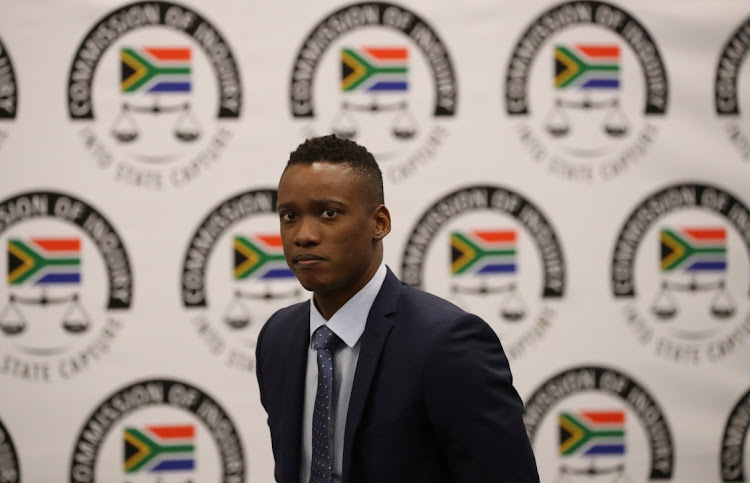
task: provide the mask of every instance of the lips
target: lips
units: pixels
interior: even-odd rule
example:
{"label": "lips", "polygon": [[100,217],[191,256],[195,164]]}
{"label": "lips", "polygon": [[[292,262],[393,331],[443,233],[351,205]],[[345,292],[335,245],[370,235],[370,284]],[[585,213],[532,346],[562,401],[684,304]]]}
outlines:
{"label": "lips", "polygon": [[324,258],[314,254],[304,253],[295,256],[294,259],[295,264],[298,264],[304,266],[312,265],[324,260]]}

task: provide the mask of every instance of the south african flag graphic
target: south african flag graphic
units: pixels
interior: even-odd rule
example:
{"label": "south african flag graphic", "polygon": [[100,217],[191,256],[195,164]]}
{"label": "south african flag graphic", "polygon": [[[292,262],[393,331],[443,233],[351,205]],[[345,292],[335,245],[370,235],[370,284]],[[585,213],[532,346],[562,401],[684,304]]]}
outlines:
{"label": "south african flag graphic", "polygon": [[191,425],[155,425],[143,427],[128,427],[124,429],[124,464],[123,468],[125,473],[153,473],[187,471],[195,470],[195,427]]}
{"label": "south african flag graphic", "polygon": [[408,90],[408,49],[404,47],[362,47],[360,48],[345,48],[341,50],[341,63],[342,67],[341,82],[341,91],[346,92],[366,92],[370,93],[389,92],[404,92]]}
{"label": "south african flag graphic", "polygon": [[294,277],[284,258],[281,236],[277,234],[257,234],[252,236],[235,236],[233,244],[234,262],[234,268],[233,272],[235,280],[262,280],[266,281],[284,279],[289,279]]}
{"label": "south african flag graphic", "polygon": [[559,417],[559,455],[564,457],[577,456],[587,457],[614,456],[623,456],[625,452],[625,412],[621,410],[586,410],[577,412],[560,412]]}
{"label": "south african flag graphic", "polygon": [[481,276],[488,275],[516,274],[517,268],[516,251],[517,235],[515,230],[479,230],[457,231],[452,232],[450,236],[451,260],[451,272],[452,276],[473,275]]}
{"label": "south african flag graphic", "polygon": [[28,239],[8,239],[7,244],[8,261],[7,270],[7,281],[9,285],[73,285],[81,283],[81,241],[77,238],[30,238]]}
{"label": "south african flag graphic", "polygon": [[620,89],[620,47],[616,45],[596,44],[576,44],[574,45],[557,45],[554,50],[555,78],[555,89],[563,89],[576,88],[584,90],[597,89]]}
{"label": "south african flag graphic", "polygon": [[189,47],[143,47],[138,49],[134,48],[122,48],[120,52],[121,68],[121,92],[128,94],[137,93],[157,94],[170,93],[189,93],[191,89],[191,51]]}
{"label": "south african flag graphic", "polygon": [[663,228],[660,232],[660,267],[662,273],[687,272],[691,273],[708,272],[725,272],[727,268],[727,251],[726,242],[727,236],[725,227],[682,227],[677,229]]}

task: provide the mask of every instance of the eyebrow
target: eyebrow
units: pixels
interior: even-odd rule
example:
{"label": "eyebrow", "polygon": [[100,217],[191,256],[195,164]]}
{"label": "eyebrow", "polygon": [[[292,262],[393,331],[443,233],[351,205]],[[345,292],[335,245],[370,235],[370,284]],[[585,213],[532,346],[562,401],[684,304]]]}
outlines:
{"label": "eyebrow", "polygon": [[325,199],[320,199],[312,200],[311,204],[319,206],[322,205],[336,205],[343,206],[347,204],[342,201],[334,199],[327,198]]}
{"label": "eyebrow", "polygon": [[[343,207],[346,206],[346,203],[342,201],[330,198],[326,198],[322,199],[317,199],[311,200],[310,204],[317,207],[330,205],[334,205]],[[297,203],[293,202],[288,202],[284,203],[277,203],[277,210],[293,208],[297,206]]]}

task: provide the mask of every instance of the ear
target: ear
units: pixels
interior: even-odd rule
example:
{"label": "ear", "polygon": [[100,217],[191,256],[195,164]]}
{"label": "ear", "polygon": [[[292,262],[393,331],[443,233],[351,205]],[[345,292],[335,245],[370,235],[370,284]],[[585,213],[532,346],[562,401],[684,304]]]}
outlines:
{"label": "ear", "polygon": [[391,230],[391,217],[389,211],[385,206],[381,204],[375,209],[373,216],[375,224],[373,234],[373,239],[377,241],[382,240]]}

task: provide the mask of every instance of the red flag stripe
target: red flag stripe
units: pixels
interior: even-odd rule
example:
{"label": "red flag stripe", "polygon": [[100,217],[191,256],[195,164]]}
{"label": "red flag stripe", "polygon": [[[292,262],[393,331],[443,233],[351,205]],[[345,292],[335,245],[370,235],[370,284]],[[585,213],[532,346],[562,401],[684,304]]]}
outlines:
{"label": "red flag stripe", "polygon": [[258,239],[267,245],[276,248],[281,248],[283,245],[282,240],[280,235],[256,235]]}
{"label": "red flag stripe", "polygon": [[189,48],[168,48],[151,47],[143,49],[153,56],[160,60],[172,60],[189,61],[191,57],[191,52]]}
{"label": "red flag stripe", "polygon": [[163,438],[193,438],[195,433],[194,425],[184,425],[182,426],[148,426],[149,431]]}
{"label": "red flag stripe", "polygon": [[31,241],[48,251],[80,251],[80,239],[47,239],[35,238]]}
{"label": "red flag stripe", "polygon": [[624,411],[583,411],[582,413],[585,417],[593,422],[602,424],[611,423],[625,423],[625,415]]}
{"label": "red flag stripe", "polygon": [[578,49],[587,55],[591,57],[614,57],[619,58],[620,54],[620,46],[594,45],[575,45]]}
{"label": "red flag stripe", "polygon": [[374,57],[380,60],[407,60],[408,56],[408,52],[406,48],[376,48],[365,48],[364,50]]}
{"label": "red flag stripe", "polygon": [[726,230],[723,228],[683,228],[683,231],[695,239],[702,240],[726,240]]}
{"label": "red flag stripe", "polygon": [[516,232],[513,230],[502,230],[500,231],[474,231],[475,235],[484,241],[489,242],[516,242]]}

